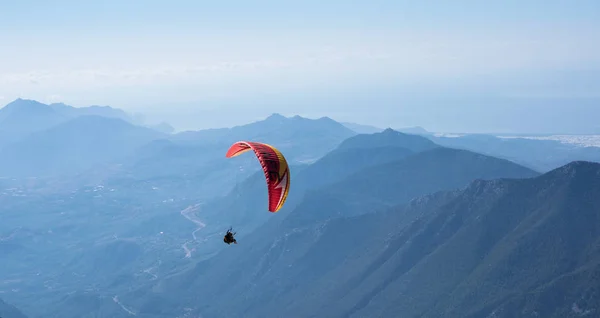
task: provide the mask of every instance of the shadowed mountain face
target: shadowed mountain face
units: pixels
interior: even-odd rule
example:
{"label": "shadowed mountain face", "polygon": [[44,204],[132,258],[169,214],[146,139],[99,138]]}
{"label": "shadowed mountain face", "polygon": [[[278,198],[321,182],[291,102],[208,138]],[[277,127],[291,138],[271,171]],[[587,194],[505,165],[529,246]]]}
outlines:
{"label": "shadowed mountain face", "polygon": [[[586,162],[575,162],[538,177],[525,179],[476,180],[464,189],[421,197],[408,205],[390,210],[352,217],[340,216],[298,226],[266,227],[257,231],[243,243],[247,248],[226,249],[214,259],[200,263],[185,275],[170,279],[163,287],[170,301],[149,303],[144,307],[149,313],[157,307],[175,308],[177,301],[170,297],[181,297],[184,303],[196,304],[198,314],[220,317],[242,314],[247,317],[284,316],[292,312],[299,317],[319,316],[336,317],[390,316],[423,317],[512,317],[518,316],[576,317],[586,312],[593,315],[600,304],[595,296],[600,270],[599,247],[600,219],[600,165]],[[289,215],[309,212],[299,207]]]}
{"label": "shadowed mountain face", "polygon": [[[348,312],[358,316],[366,314],[385,315],[401,312],[409,316],[442,317],[508,317],[523,316],[564,317],[577,316],[587,310],[597,311],[599,303],[594,294],[598,284],[599,259],[597,250],[600,228],[600,165],[587,162],[575,162],[536,178],[520,180],[477,181],[435,210],[426,214],[400,232],[386,250],[391,254],[384,265],[355,287],[353,294],[363,307],[355,306]],[[376,284],[378,274],[385,278]]]}

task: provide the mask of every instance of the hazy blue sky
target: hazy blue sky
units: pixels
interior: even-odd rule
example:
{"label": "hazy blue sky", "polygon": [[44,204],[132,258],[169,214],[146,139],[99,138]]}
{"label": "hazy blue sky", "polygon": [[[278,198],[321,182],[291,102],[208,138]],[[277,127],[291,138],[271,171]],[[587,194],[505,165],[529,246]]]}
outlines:
{"label": "hazy blue sky", "polygon": [[[111,105],[131,111],[142,111],[154,120],[162,117],[182,129],[228,126],[262,118],[273,112],[314,117],[327,115],[337,119],[391,127],[421,125],[433,131],[542,131],[600,127],[600,4],[599,0],[407,1],[353,1],[349,0],[257,1],[32,1],[20,0],[0,3],[0,103],[4,104],[18,97],[50,102],[60,101],[77,106],[93,104]],[[553,122],[563,118],[567,123],[559,127]]]}

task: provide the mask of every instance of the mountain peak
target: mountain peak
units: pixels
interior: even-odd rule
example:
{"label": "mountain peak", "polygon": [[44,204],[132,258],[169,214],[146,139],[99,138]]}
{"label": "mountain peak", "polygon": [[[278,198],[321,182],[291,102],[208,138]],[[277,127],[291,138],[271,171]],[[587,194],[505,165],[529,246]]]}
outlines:
{"label": "mountain peak", "polygon": [[50,127],[61,122],[64,118],[48,105],[32,100],[18,98],[0,109],[0,128],[5,131],[19,134],[28,133]]}
{"label": "mountain peak", "polygon": [[400,136],[419,135],[423,135],[421,134],[413,133],[413,132],[395,129],[389,127],[385,129],[377,133],[379,133],[380,134],[394,136]]}
{"label": "mountain peak", "polygon": [[437,148],[439,146],[429,139],[418,135],[405,134],[389,128],[387,128],[380,132],[369,134],[360,134],[347,139],[340,145],[339,149],[356,148],[390,147],[401,147],[416,152]]}
{"label": "mountain peak", "polygon": [[544,174],[551,178],[570,178],[568,179],[577,178],[584,178],[591,177],[596,178],[600,177],[600,163],[593,162],[587,161],[572,161],[572,162],[550,171]]}
{"label": "mountain peak", "polygon": [[577,161],[573,161],[563,166],[556,169],[554,170],[565,170],[567,171],[572,170],[576,171],[581,170],[587,170],[589,169],[600,170],[600,163],[588,161],[579,160]]}
{"label": "mountain peak", "polygon": [[279,121],[287,119],[288,118],[278,113],[274,113],[272,114],[265,119],[268,121]]}
{"label": "mountain peak", "polygon": [[34,100],[18,98],[13,101],[5,105],[3,109],[7,109],[26,108],[30,109],[37,108],[48,108],[48,105],[39,102]]}

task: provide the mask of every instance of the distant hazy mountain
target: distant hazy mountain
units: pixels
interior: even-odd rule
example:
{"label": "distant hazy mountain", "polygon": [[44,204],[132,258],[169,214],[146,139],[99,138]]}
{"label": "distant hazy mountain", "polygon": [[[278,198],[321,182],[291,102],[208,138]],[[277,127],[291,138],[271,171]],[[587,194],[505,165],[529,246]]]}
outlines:
{"label": "distant hazy mountain", "polygon": [[600,148],[596,147],[580,147],[575,145],[565,144],[558,141],[548,140],[536,140],[515,138],[507,139],[499,138],[491,135],[473,134],[460,137],[438,137],[430,136],[429,138],[435,142],[444,146],[469,150],[510,160],[531,168],[541,172],[546,172],[566,164],[570,162],[580,160],[600,162]]}
{"label": "distant hazy mountain", "polygon": [[[8,134],[11,142],[30,133],[44,130],[62,123],[79,116],[99,116],[111,118],[117,118],[134,124],[132,117],[122,110],[106,106],[73,107],[62,103],[56,103],[48,105],[34,100],[21,99],[19,98],[0,109],[0,134]],[[2,142],[2,138],[0,135],[0,146]]]}
{"label": "distant hazy mountain", "polygon": [[278,114],[273,114],[266,119],[245,125],[228,128],[203,130],[191,132],[183,132],[175,135],[173,140],[197,144],[208,144],[227,145],[240,140],[251,140],[264,142],[275,146],[283,152],[286,156],[294,161],[301,162],[305,161],[310,162],[315,160],[324,155],[345,139],[356,134],[356,133],[337,122],[327,117],[316,119],[310,119],[297,116],[288,118]]}
{"label": "distant hazy mountain", "polygon": [[64,115],[65,117],[72,118],[80,116],[99,116],[120,119],[134,124],[133,118],[125,112],[123,110],[110,107],[111,106],[100,106],[94,105],[86,107],[75,107],[67,105],[63,103],[56,103],[48,105],[58,113]]}
{"label": "distant hazy mountain", "polygon": [[339,147],[341,149],[379,147],[390,147],[388,146],[402,147],[410,150],[414,152],[418,152],[439,147],[435,143],[428,139],[420,136],[402,133],[388,128],[381,132],[370,134],[360,134],[351,138],[346,139]]}
{"label": "distant hazy mountain", "polygon": [[153,140],[164,136],[153,130],[133,125],[119,119],[96,116],[80,116],[45,130],[28,135],[18,142],[5,146],[0,152],[0,175],[7,176],[37,176],[80,171],[99,163],[106,163],[134,152],[136,148]]}
{"label": "distant hazy mountain", "polygon": [[0,317],[3,318],[27,318],[27,316],[26,316],[16,308],[13,306],[6,303],[1,299],[0,300]]}
{"label": "distant hazy mountain", "polygon": [[157,124],[152,124],[148,125],[144,124],[144,120],[143,115],[138,113],[130,114],[120,109],[109,106],[101,106],[95,105],[84,107],[75,107],[67,105],[63,103],[55,103],[48,105],[53,109],[59,113],[69,118],[73,118],[79,116],[98,116],[121,119],[132,124],[143,126],[153,129],[162,133],[169,134],[173,133],[176,130],[171,125],[164,121]]}
{"label": "distant hazy mountain", "polygon": [[0,132],[23,135],[36,131],[43,130],[66,121],[68,117],[55,111],[47,105],[32,100],[18,99],[0,109]]}
{"label": "distant hazy mountain", "polygon": [[[476,180],[463,190],[439,193],[419,198],[406,207],[354,217],[323,218],[301,226],[267,227],[242,241],[246,249],[227,249],[212,260],[201,263],[184,275],[172,278],[165,286],[171,286],[169,291],[163,291],[166,302],[155,299],[145,307],[149,312],[167,307],[174,311],[176,301],[196,305],[196,314],[215,316],[243,315],[247,317],[282,316],[293,311],[297,317],[320,316],[335,317],[396,316],[400,313],[408,317],[513,317],[517,316],[570,317],[586,312],[594,314],[600,304],[595,294],[600,269],[597,246],[600,227],[595,220],[600,218],[600,164],[575,162],[541,176],[525,179]],[[309,204],[310,209],[297,208],[292,215],[309,214],[319,216],[319,209],[336,208],[332,206]]]}

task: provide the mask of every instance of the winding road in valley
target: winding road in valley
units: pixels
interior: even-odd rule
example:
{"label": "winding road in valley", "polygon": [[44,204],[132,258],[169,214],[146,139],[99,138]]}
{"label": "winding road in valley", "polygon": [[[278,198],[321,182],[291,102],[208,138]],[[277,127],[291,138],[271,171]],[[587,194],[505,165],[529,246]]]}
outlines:
{"label": "winding road in valley", "polygon": [[[197,241],[196,232],[197,232],[207,226],[196,216],[195,212],[200,209],[199,208],[201,204],[199,203],[188,207],[180,212],[181,215],[188,220],[196,225],[198,227],[191,233],[193,241]],[[191,250],[187,245],[192,241],[186,241],[182,246],[185,253],[185,258],[191,258],[193,250]]]}

